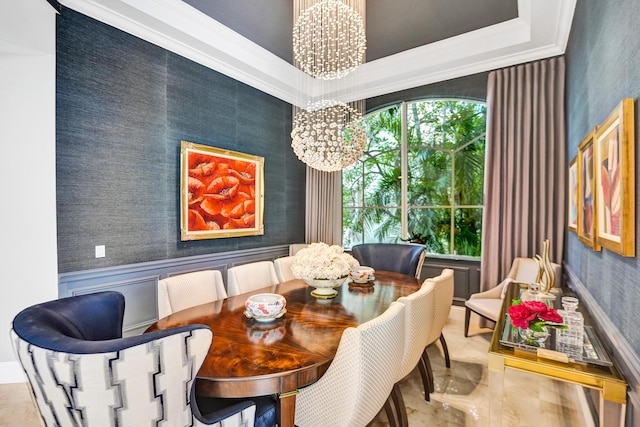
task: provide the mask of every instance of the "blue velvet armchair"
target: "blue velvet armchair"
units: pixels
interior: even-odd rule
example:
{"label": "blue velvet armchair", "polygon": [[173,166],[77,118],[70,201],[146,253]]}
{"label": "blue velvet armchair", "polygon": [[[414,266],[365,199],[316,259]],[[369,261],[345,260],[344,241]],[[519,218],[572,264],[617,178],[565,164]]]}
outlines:
{"label": "blue velvet armchair", "polygon": [[117,292],[100,292],[46,302],[25,309],[15,317],[11,334],[13,346],[29,381],[37,407],[46,426],[146,426],[155,425],[188,426],[253,426],[257,420],[262,425],[272,425],[276,422],[274,404],[256,416],[256,403],[250,400],[238,401],[217,400],[212,413],[204,413],[196,404],[194,393],[194,379],[207,354],[212,338],[212,331],[204,325],[192,325],[123,338],[124,296]]}
{"label": "blue velvet armchair", "polygon": [[425,254],[425,249],[424,245],[410,244],[368,243],[352,246],[352,255],[363,265],[371,267],[377,270],[388,271],[406,274],[419,278],[424,260]]}

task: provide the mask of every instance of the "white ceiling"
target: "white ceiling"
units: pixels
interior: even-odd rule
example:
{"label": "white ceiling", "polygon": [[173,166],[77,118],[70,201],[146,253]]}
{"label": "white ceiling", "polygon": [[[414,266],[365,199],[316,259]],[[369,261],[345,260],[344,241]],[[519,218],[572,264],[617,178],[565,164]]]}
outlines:
{"label": "white ceiling", "polygon": [[[380,95],[462,76],[563,54],[565,50],[577,0],[517,0],[517,17],[480,28],[445,38],[430,35],[435,41],[395,53],[402,44],[384,46],[376,55],[381,57],[367,62],[345,78],[335,81],[316,80],[291,65],[283,50],[275,53],[241,35],[208,15],[180,0],[58,0],[63,5],[176,53],[297,106],[304,107],[315,100],[323,98],[346,102]],[[404,47],[417,41],[406,39]],[[199,0],[187,0],[195,4]],[[281,0],[274,4],[283,4]]]}

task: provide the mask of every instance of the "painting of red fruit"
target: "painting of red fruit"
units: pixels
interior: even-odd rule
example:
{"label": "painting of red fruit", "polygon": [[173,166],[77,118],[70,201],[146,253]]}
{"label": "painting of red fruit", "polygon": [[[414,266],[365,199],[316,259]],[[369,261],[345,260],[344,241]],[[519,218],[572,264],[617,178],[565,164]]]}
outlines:
{"label": "painting of red fruit", "polygon": [[234,237],[264,234],[263,215],[263,173],[264,161],[263,157],[182,141],[181,148],[180,182],[181,220],[181,241]]}

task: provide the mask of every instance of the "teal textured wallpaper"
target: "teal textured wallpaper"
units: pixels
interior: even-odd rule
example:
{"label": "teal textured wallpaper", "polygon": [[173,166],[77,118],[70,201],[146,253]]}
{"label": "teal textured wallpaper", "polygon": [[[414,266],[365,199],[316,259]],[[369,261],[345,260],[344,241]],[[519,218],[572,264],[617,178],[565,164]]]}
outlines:
{"label": "teal textured wallpaper", "polygon": [[[290,149],[291,105],[161,48],[63,7],[57,19],[57,63],[56,128],[58,265],[60,273],[142,262],[300,242],[304,240],[305,168]],[[265,157],[265,235],[247,237],[180,242],[179,193],[179,152],[181,139]],[[106,245],[106,258],[94,258],[95,245]]]}
{"label": "teal textured wallpaper", "polygon": [[[596,125],[601,124],[623,98],[635,98],[635,134],[636,160],[639,153],[638,144],[640,133],[637,126],[640,121],[637,100],[640,95],[640,54],[640,41],[637,24],[640,19],[640,2],[628,0],[613,0],[605,2],[594,0],[578,1],[566,56],[567,70],[567,105],[568,143],[567,159],[572,159],[576,154],[579,143]],[[640,268],[638,257],[624,257],[605,249],[598,253],[584,246],[574,233],[568,233],[567,263],[598,302],[603,310],[639,355],[640,353],[640,311],[636,308],[640,297],[640,287],[638,283]],[[636,254],[640,253],[638,242],[640,235],[636,230]],[[640,200],[636,191],[636,218],[640,211],[638,204]],[[636,177],[640,174],[636,165]],[[636,189],[640,187],[636,178]]]}

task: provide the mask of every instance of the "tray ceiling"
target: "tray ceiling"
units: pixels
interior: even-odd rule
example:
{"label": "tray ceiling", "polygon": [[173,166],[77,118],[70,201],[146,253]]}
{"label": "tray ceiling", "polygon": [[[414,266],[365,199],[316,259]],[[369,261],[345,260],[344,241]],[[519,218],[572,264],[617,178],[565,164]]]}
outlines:
{"label": "tray ceiling", "polygon": [[174,52],[297,106],[304,107],[310,102],[327,97],[345,102],[362,99],[458,77],[562,54],[565,50],[577,0],[368,0],[366,22],[367,41],[367,62],[345,78],[335,81],[317,81],[291,65],[291,30],[293,23],[292,0],[59,0],[63,5]]}

